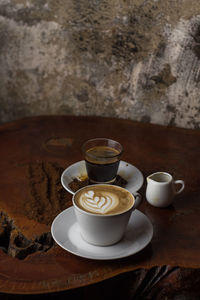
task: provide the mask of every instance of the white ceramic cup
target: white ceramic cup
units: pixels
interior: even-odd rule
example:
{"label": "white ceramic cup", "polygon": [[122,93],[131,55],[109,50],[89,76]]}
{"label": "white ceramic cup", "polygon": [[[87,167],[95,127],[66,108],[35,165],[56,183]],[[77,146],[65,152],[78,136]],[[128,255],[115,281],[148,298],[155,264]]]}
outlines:
{"label": "white ceramic cup", "polygon": [[[72,200],[77,220],[82,238],[87,242],[94,245],[101,246],[106,246],[114,244],[118,242],[123,236],[125,232],[130,217],[135,208],[140,204],[141,200],[141,196],[138,192],[133,195],[128,191],[126,190],[134,199],[132,207],[126,211],[121,213],[104,215],[96,214],[86,211],[82,209],[76,204],[74,200],[76,195],[80,190],[73,195]],[[116,187],[116,188],[124,189],[120,187]],[[81,190],[84,190],[84,186]],[[91,188],[94,186],[96,185],[92,185]]]}
{"label": "white ceramic cup", "polygon": [[[156,207],[166,207],[173,203],[174,197],[175,195],[179,194],[183,191],[184,187],[184,181],[182,180],[174,180],[172,176],[168,173],[164,172],[156,172],[147,177],[147,181],[146,198],[148,202],[152,205]],[[179,189],[176,188],[177,185],[181,185]]]}

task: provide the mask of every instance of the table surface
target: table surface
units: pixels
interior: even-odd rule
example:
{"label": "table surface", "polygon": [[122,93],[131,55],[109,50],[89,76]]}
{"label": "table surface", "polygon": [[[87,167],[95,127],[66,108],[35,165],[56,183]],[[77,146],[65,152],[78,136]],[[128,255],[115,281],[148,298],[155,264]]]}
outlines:
{"label": "table surface", "polygon": [[[0,170],[1,174],[0,191],[0,213],[4,212],[12,219],[16,211],[17,217],[26,223],[28,235],[28,229],[32,228],[32,235],[37,234],[41,229],[39,222],[26,218],[25,213],[17,211],[18,200],[24,199],[28,201],[29,193],[26,176],[24,174],[24,166],[38,161],[55,162],[64,169],[73,163],[83,159],[80,148],[83,142],[91,138],[100,137],[107,137],[118,141],[124,146],[123,160],[132,164],[141,170],[145,178],[150,174],[157,171],[165,171],[171,173],[175,179],[181,179],[185,181],[185,190],[177,196],[174,204],[167,208],[163,209],[152,207],[145,199],[146,182],[140,191],[143,196],[143,201],[139,208],[151,220],[154,230],[153,238],[150,244],[139,253],[126,258],[110,261],[99,261],[82,258],[69,253],[56,245],[46,252],[36,252],[23,259],[14,258],[0,250],[0,292],[26,294],[30,293],[34,294],[67,290],[87,285],[104,280],[129,271],[140,269],[149,269],[155,266],[164,266],[200,269],[200,257],[199,253],[200,245],[200,224],[199,220],[200,208],[200,157],[199,153],[200,145],[200,131],[161,126],[120,119],[95,117],[55,116],[39,116],[0,125]],[[66,198],[69,204],[72,196],[66,192]],[[50,225],[45,225],[42,230],[50,231]]]}

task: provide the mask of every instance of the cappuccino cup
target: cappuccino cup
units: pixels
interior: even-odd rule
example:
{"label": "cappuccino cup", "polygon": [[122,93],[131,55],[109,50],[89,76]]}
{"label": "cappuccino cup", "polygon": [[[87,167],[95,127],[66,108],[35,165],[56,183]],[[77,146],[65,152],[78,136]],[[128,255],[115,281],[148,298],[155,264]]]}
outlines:
{"label": "cappuccino cup", "polygon": [[141,201],[141,195],[138,193],[132,194],[127,190],[117,186],[106,184],[98,184],[96,185],[87,186],[78,190],[73,196],[72,200],[76,217],[82,238],[88,243],[99,246],[106,246],[114,244],[121,240],[125,232],[131,214]]}

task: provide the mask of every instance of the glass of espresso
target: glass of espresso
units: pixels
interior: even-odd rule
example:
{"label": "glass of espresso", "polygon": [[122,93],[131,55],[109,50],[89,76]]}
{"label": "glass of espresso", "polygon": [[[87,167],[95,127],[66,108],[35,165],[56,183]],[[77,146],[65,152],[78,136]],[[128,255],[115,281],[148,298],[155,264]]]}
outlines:
{"label": "glass of espresso", "polygon": [[110,139],[102,138],[92,139],[87,141],[83,144],[82,148],[84,155],[88,177],[91,183],[111,183],[115,181],[119,165],[120,159],[123,149],[120,143],[116,141]]}

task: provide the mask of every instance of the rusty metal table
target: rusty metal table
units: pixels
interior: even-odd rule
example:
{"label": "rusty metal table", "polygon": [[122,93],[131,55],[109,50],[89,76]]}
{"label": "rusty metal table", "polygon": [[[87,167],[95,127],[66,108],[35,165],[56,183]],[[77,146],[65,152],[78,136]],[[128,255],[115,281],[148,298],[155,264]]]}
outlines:
{"label": "rusty metal table", "polygon": [[[182,295],[188,299],[200,299],[200,224],[199,220],[200,208],[200,131],[153,125],[126,120],[96,117],[54,116],[39,116],[0,125],[0,169],[1,175],[0,192],[0,298],[18,294],[29,295],[47,294],[49,299],[59,293],[63,295],[73,295],[78,296],[79,291],[90,299],[95,294],[96,299],[102,299],[103,295],[112,296],[121,299],[129,298],[140,299],[174,299]],[[50,211],[55,209],[55,215],[64,208],[71,205],[71,195],[62,189],[58,182],[59,171],[64,169],[73,163],[82,159],[81,146],[84,141],[94,137],[108,137],[119,141],[124,148],[123,160],[132,164],[142,171],[144,177],[156,171],[166,171],[172,174],[177,179],[184,179],[186,187],[183,193],[177,196],[174,204],[167,208],[161,209],[150,206],[145,199],[145,182],[140,192],[144,199],[139,208],[152,222],[154,229],[154,234],[151,243],[139,253],[126,258],[110,261],[100,261],[87,259],[76,256],[51,243],[49,234],[51,221]],[[46,201],[56,199],[55,203],[46,204],[47,209],[45,222],[32,214],[44,197]],[[28,211],[27,204],[32,203],[32,211]],[[49,170],[53,170],[57,177],[52,176]],[[56,191],[53,186],[58,186]],[[62,199],[66,200],[63,205]]]}

